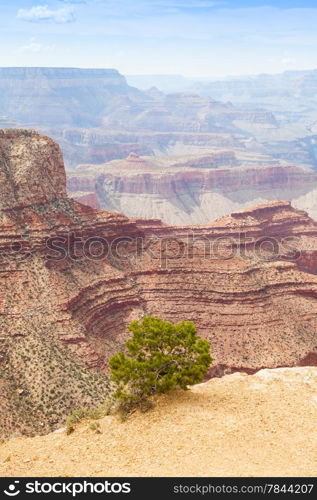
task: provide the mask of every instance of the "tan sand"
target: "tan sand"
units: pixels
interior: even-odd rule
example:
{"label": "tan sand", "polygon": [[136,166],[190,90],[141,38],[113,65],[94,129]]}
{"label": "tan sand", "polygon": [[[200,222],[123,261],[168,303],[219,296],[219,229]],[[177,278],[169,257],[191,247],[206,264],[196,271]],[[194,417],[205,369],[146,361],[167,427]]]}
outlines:
{"label": "tan sand", "polygon": [[102,434],[95,434],[89,427],[89,423],[83,423],[72,435],[67,436],[63,430],[48,435],[31,438],[15,438],[0,444],[0,475],[17,476],[317,476],[317,367],[263,370],[252,376],[236,374],[212,380],[205,384],[196,386],[187,392],[178,392],[160,398],[156,407],[145,414],[136,413],[123,423],[113,416],[105,417],[100,422]]}

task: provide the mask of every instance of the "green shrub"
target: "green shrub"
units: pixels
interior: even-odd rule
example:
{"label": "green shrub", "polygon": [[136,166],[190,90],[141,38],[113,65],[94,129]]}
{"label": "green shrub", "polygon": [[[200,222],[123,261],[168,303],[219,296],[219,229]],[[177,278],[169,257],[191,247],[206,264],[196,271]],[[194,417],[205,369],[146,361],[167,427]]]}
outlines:
{"label": "green shrub", "polygon": [[84,408],[80,409],[75,409],[69,417],[67,418],[66,423],[66,432],[68,435],[72,433],[75,429],[76,424],[77,424],[84,419],[88,417],[88,414],[89,410]]}
{"label": "green shrub", "polygon": [[[98,407],[94,408],[85,408],[75,409],[67,419],[66,422],[66,431],[67,435],[71,434],[75,429],[76,425],[84,420],[88,419],[97,420],[105,416],[110,414],[112,406],[112,401],[109,399],[104,402],[103,404]],[[96,423],[96,427],[100,425]]]}
{"label": "green shrub", "polygon": [[183,321],[175,325],[150,316],[144,318],[141,322],[133,321],[128,328],[133,333],[132,338],[125,343],[125,350],[112,357],[110,361],[111,376],[116,388],[113,396],[118,400],[120,410],[128,413],[139,407],[143,410],[147,408],[148,397],[152,395],[166,393],[175,388],[187,389],[187,386],[202,382],[213,360],[210,351],[210,344],[198,336],[194,323]]}
{"label": "green shrub", "polygon": [[99,422],[94,422],[89,425],[89,429],[96,433],[97,434],[101,434],[101,428]]}

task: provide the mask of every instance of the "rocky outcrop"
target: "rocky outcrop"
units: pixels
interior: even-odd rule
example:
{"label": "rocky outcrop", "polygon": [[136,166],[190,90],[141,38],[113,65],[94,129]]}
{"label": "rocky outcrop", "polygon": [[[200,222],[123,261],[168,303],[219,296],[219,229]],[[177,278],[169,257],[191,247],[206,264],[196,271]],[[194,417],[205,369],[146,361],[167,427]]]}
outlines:
{"label": "rocky outcrop", "polygon": [[[245,149],[242,138],[233,136],[233,134],[212,132],[208,133],[173,132],[159,132],[139,131],[129,132],[122,130],[115,133],[111,130],[107,132],[103,129],[70,129],[48,128],[45,133],[55,138],[62,147],[69,171],[79,164],[101,164],[116,159],[122,159],[128,156],[131,150],[140,156],[144,155],[153,156],[161,155],[190,154],[197,152],[198,156],[205,152],[208,156],[211,150],[240,148]],[[265,161],[271,160],[268,156]]]}
{"label": "rocky outcrop", "polygon": [[143,158],[141,158],[138,154],[134,152],[130,152],[128,156],[125,160],[119,161],[116,165],[119,171],[126,168],[132,170],[130,171],[142,169],[143,170],[147,170],[152,169],[153,165],[147,161]]}
{"label": "rocky outcrop", "polygon": [[[103,263],[99,265],[92,260],[77,262],[77,255],[68,255],[68,238],[78,237],[86,241],[100,232],[112,240],[122,234],[139,234],[136,224],[123,216],[97,211],[68,199],[66,195],[66,183],[62,157],[59,147],[50,139],[32,132],[22,130],[14,131],[0,132],[0,176],[1,182],[0,213],[0,375],[1,393],[0,397],[1,435],[7,435],[13,432],[44,432],[64,421],[66,415],[75,408],[94,405],[96,401],[102,402],[108,390],[108,382],[104,375],[87,371],[87,366],[92,368],[100,365],[100,357],[84,333],[82,326],[71,314],[66,304],[78,295],[103,284],[111,289],[110,283],[120,281],[120,272],[115,265]],[[66,258],[50,259],[48,253],[55,255],[53,238],[57,238],[56,244],[65,251]],[[105,280],[106,274],[110,279],[107,286]],[[124,316],[125,305],[119,315]],[[109,268],[110,274],[102,272]],[[112,301],[109,297],[110,309]]]}
{"label": "rocky outcrop", "polygon": [[196,92],[208,96],[210,95],[217,99],[228,99],[234,102],[261,103],[273,103],[277,105],[281,103],[289,103],[294,107],[294,95],[300,103],[313,98],[316,92],[317,86],[317,69],[312,70],[288,71],[278,74],[262,74],[251,77],[204,82],[198,82],[192,86]]}
{"label": "rocky outcrop", "polygon": [[115,69],[94,69],[33,67],[18,67],[16,68],[0,68],[0,89],[2,97],[0,103],[0,114],[4,114],[17,121],[24,124],[36,124],[36,126],[96,126],[102,124],[101,110],[105,113],[110,111],[113,101],[119,95],[136,100],[143,94],[127,84],[124,77]]}
{"label": "rocky outcrop", "polygon": [[[1,275],[0,328],[1,345],[0,372],[4,390],[1,397],[3,430],[6,434],[17,428],[24,432],[39,431],[41,422],[45,421],[44,429],[60,424],[66,412],[83,401],[88,406],[94,398],[104,398],[106,383],[86,369],[104,372],[110,355],[119,349],[127,335],[126,325],[133,319],[149,314],[171,321],[190,320],[195,322],[201,335],[211,341],[217,375],[237,369],[254,370],[263,367],[300,364],[308,355],[312,360],[316,351],[317,303],[317,224],[302,211],[296,210],[287,202],[270,203],[226,216],[206,225],[173,227],[162,224],[159,220],[129,219],[121,214],[100,211],[81,204],[66,197],[59,149],[50,139],[34,134],[2,132],[0,169],[5,189],[1,197],[0,271]],[[40,184],[31,197],[35,171],[39,173]],[[26,196],[25,201],[16,188],[21,179]],[[32,415],[32,423],[24,415]]]}
{"label": "rocky outcrop", "polygon": [[290,199],[296,208],[307,210],[312,217],[317,218],[317,207],[315,191],[317,190],[317,173],[293,165],[235,166],[238,162],[236,157],[229,152],[225,151],[207,155],[199,156],[181,161],[169,160],[168,165],[162,166],[158,158],[148,159],[142,164],[143,168],[136,168],[124,161],[115,161],[105,165],[95,166],[83,166],[74,172],[68,174],[68,189],[70,196],[81,202],[75,191],[95,191],[101,208],[119,211],[130,217],[147,217],[159,218],[169,224],[204,223],[231,212],[241,210],[250,205],[278,199]]}
{"label": "rocky outcrop", "polygon": [[101,208],[100,205],[96,192],[92,191],[92,192],[79,191],[77,192],[73,192],[73,198],[77,200],[79,202],[85,205],[87,205],[97,209]]}
{"label": "rocky outcrop", "polygon": [[138,134],[142,132],[174,132],[205,133],[209,132],[232,133],[241,133],[240,123],[236,125],[235,121],[243,120],[251,125],[258,122],[275,126],[275,119],[272,114],[262,110],[245,110],[237,109],[230,103],[217,102],[211,97],[202,97],[195,93],[174,93],[166,95],[160,92],[144,92],[128,85],[125,78],[116,69],[44,68],[21,67],[17,68],[0,68],[0,114],[25,125],[68,129],[68,127],[89,128],[98,128],[102,131],[133,131]]}
{"label": "rocky outcrop", "polygon": [[0,176],[1,189],[0,210],[23,208],[30,205],[50,203],[57,198],[63,199],[67,198],[65,186],[66,178],[61,151],[55,142],[47,137],[40,136],[34,131],[10,129],[6,131],[0,131],[0,163],[1,167]]}

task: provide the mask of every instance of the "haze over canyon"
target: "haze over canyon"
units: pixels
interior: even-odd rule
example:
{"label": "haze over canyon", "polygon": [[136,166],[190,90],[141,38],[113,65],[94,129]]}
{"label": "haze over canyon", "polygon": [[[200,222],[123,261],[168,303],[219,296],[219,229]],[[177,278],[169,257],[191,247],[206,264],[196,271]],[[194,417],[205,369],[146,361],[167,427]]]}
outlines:
{"label": "haze over canyon", "polygon": [[[316,104],[317,86],[316,71],[286,72],[280,75],[265,75],[220,81],[186,81],[170,76],[168,81],[175,84],[172,94],[161,78],[129,77],[128,81],[143,86],[142,90],[127,84],[126,79],[115,70],[106,69],[46,68],[0,68],[0,124],[4,127],[25,126],[34,128],[55,138],[61,146],[65,157],[70,196],[82,202],[108,210],[121,212],[130,217],[160,218],[168,224],[205,223],[218,217],[254,204],[281,199],[291,200],[294,207],[306,210],[312,218],[317,218],[316,189]],[[152,87],[144,90],[144,83],[157,83],[162,88]]]}

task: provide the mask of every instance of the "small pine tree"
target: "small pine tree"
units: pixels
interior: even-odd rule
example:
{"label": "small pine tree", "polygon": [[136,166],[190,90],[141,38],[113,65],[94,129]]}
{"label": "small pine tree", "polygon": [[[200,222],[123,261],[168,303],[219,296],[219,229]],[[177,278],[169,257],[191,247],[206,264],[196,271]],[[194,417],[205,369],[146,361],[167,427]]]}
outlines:
{"label": "small pine tree", "polygon": [[186,390],[188,385],[192,385],[202,381],[207,373],[213,359],[210,353],[210,344],[198,336],[194,323],[182,321],[176,325],[151,316],[144,318],[141,322],[133,321],[128,328],[133,334],[131,339],[125,343],[125,351],[117,354],[110,359],[111,376],[116,386],[114,397],[119,400],[120,408],[127,413],[136,406],[147,408],[147,398],[152,395],[166,393],[175,388],[180,388]]}

